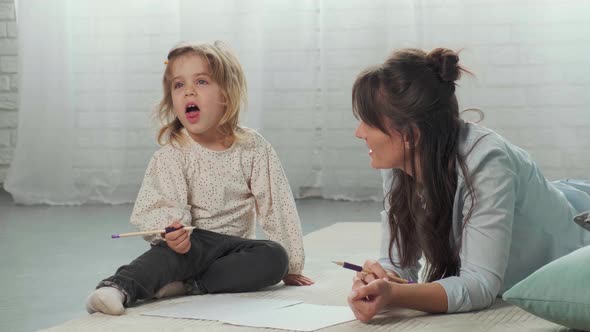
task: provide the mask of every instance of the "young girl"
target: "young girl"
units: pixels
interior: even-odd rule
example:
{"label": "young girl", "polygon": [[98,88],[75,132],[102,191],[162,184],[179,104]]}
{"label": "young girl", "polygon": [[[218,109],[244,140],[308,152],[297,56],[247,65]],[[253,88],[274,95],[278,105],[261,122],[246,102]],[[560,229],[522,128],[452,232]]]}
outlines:
{"label": "young girl", "polygon": [[[220,41],[213,44],[184,44],[170,50],[163,80],[164,96],[157,111],[164,124],[158,135],[158,142],[164,146],[152,156],[132,213],[131,222],[141,230],[163,229],[170,225],[178,230],[164,234],[146,237],[152,248],[128,265],[120,267],[114,275],[100,282],[86,302],[88,313],[99,312],[112,315],[121,315],[125,308],[138,300],[175,295],[255,291],[275,284],[282,280],[288,285],[309,285],[314,282],[302,275],[304,256],[300,223],[291,190],[277,155],[269,143],[257,132],[238,126],[239,111],[246,99],[246,84],[242,69],[236,57]],[[270,241],[251,240],[255,235],[255,218],[259,221]],[[197,226],[192,234],[182,226]]]}
{"label": "young girl", "polygon": [[[372,167],[384,170],[385,210],[382,214],[381,259],[365,261],[364,267],[373,273],[357,273],[348,301],[357,318],[366,322],[385,307],[402,307],[435,313],[468,311],[489,307],[502,289],[507,289],[546,263],[590,243],[590,235],[572,221],[576,213],[590,209],[590,196],[565,182],[549,183],[527,153],[491,130],[460,119],[455,91],[455,83],[462,71],[457,54],[447,49],[436,49],[429,53],[414,49],[406,49],[395,53],[380,66],[368,69],[359,75],[353,87],[353,110],[360,123],[355,134],[367,143]],[[427,264],[423,272],[424,283],[391,283],[386,275],[387,270],[406,279],[418,280],[419,261],[422,256]]]}

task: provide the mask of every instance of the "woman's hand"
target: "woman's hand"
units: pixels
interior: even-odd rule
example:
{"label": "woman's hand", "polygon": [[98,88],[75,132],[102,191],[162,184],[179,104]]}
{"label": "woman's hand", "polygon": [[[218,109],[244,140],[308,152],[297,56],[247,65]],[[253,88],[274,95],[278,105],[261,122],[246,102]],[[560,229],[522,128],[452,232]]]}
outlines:
{"label": "woman's hand", "polygon": [[356,276],[354,279],[353,289],[347,299],[348,303],[357,319],[358,319],[366,323],[385,308],[393,304],[395,287],[399,284],[387,281],[387,278],[383,279],[374,279],[365,285],[364,281]]}
{"label": "woman's hand", "polygon": [[[387,272],[376,260],[366,260],[363,265],[363,270],[370,271],[373,273],[361,272],[357,272],[353,278],[352,291],[347,300],[353,312],[358,319],[364,322],[367,322],[386,306],[387,306],[392,299],[390,295],[391,289],[390,283],[387,278]],[[359,292],[362,294],[370,294],[358,297]]]}
{"label": "woman's hand", "polygon": [[181,254],[185,254],[189,251],[191,247],[190,236],[190,231],[183,229],[183,225],[176,221],[169,226],[178,229],[176,230],[165,234],[165,239],[168,247],[177,253]]}
{"label": "woman's hand", "polygon": [[353,278],[353,282],[352,289],[353,291],[360,287],[365,285],[376,279],[382,279],[386,277],[388,272],[375,260],[366,260],[363,265],[363,270],[370,271],[373,273],[361,272],[357,272],[355,277]]}
{"label": "woman's hand", "polygon": [[283,278],[283,282],[287,285],[298,286],[305,286],[314,284],[313,280],[300,274],[288,274]]}
{"label": "woman's hand", "polygon": [[366,284],[367,284],[374,280],[378,279],[382,279],[387,277],[387,272],[377,261],[373,260],[366,260],[363,265],[363,270],[367,271],[371,271],[372,273],[361,272],[357,272],[357,277],[358,277],[364,280]]}

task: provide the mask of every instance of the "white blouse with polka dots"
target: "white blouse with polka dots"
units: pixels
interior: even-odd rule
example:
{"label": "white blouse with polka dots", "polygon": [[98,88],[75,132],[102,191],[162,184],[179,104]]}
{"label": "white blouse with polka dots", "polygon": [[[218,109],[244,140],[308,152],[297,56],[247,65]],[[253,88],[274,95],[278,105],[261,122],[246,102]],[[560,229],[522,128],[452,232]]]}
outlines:
{"label": "white blouse with polka dots", "polygon": [[[183,131],[186,143],[181,145],[177,144],[168,144],[155,152],[149,164],[131,216],[131,223],[141,230],[163,229],[177,220],[184,225],[245,238],[255,238],[255,219],[259,222],[269,239],[280,243],[289,254],[289,274],[299,274],[303,271],[304,255],[300,222],[291,190],[286,176],[276,153],[270,144],[258,133],[252,129],[238,128],[240,138],[228,149],[221,151],[215,151],[205,148],[193,140]],[[155,243],[162,240],[159,234],[145,237],[148,242]]]}

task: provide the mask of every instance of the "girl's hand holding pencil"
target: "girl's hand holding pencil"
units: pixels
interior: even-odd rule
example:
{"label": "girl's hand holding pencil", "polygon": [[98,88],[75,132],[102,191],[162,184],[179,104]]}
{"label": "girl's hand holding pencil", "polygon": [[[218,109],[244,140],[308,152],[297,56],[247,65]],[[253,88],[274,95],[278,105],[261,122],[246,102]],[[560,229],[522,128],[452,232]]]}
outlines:
{"label": "girl's hand holding pencil", "polygon": [[187,253],[191,249],[190,235],[193,229],[187,230],[180,222],[176,221],[168,228],[172,227],[177,230],[165,233],[165,240],[169,248],[176,252],[176,253],[183,254]]}
{"label": "girl's hand holding pencil", "polygon": [[119,238],[124,237],[148,235],[153,234],[161,234],[164,239],[169,247],[174,251],[180,254],[183,254],[189,251],[191,246],[190,239],[190,235],[196,227],[190,226],[184,226],[177,221],[176,221],[164,230],[156,230],[135,232],[119,234],[115,234],[110,237],[115,238]]}

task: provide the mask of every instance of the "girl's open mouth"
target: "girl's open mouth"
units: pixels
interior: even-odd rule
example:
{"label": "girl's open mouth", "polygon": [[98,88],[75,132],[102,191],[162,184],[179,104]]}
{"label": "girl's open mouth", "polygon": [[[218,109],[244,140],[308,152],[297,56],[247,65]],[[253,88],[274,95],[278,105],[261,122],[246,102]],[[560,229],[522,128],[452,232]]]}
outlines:
{"label": "girl's open mouth", "polygon": [[196,104],[191,103],[186,106],[186,116],[187,120],[191,123],[195,123],[198,122],[200,115],[200,110]]}

